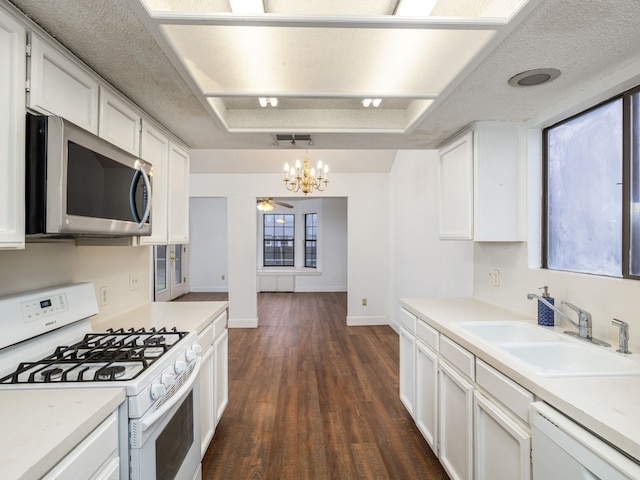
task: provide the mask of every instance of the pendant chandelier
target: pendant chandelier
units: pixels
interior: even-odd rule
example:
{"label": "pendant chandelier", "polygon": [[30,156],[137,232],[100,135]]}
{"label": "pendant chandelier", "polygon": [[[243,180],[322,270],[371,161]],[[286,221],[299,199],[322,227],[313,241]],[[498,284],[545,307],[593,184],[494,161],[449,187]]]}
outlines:
{"label": "pendant chandelier", "polygon": [[313,192],[314,190],[323,191],[326,189],[328,182],[328,165],[324,165],[320,160],[317,165],[317,173],[314,168],[310,167],[310,162],[308,158],[308,151],[305,151],[305,157],[302,166],[299,160],[296,160],[295,166],[289,167],[288,162],[284,167],[285,173],[284,182],[287,189],[292,192],[302,191],[306,195]]}

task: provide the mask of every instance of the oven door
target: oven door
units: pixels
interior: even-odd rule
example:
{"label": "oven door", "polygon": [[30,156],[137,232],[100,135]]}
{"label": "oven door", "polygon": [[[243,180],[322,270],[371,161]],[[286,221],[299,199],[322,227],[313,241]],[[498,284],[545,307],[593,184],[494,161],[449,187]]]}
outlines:
{"label": "oven door", "polygon": [[196,366],[187,380],[174,395],[157,410],[146,414],[139,419],[131,419],[129,445],[131,480],[194,480],[198,474],[201,460],[200,449],[200,397],[198,375],[201,361],[199,357]]}

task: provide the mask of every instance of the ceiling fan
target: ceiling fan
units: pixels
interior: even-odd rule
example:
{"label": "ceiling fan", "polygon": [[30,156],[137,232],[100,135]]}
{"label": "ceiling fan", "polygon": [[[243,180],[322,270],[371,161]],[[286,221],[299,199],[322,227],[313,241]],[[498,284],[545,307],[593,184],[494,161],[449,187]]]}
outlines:
{"label": "ceiling fan", "polygon": [[257,199],[257,206],[258,210],[265,211],[270,211],[274,209],[276,205],[288,208],[293,208],[293,205],[283,202],[275,200],[270,197],[261,197]]}

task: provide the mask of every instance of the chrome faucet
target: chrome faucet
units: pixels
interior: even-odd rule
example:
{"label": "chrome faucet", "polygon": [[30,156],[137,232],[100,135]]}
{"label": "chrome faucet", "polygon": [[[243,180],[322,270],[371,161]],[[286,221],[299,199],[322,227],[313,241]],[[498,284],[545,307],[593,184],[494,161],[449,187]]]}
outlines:
{"label": "chrome faucet", "polygon": [[561,303],[565,305],[578,314],[578,321],[577,323],[542,296],[530,293],[526,295],[529,300],[531,300],[535,298],[551,309],[558,315],[573,325],[578,328],[578,332],[565,331],[564,333],[590,342],[601,346],[610,347],[611,345],[601,340],[592,337],[592,317],[589,312],[566,301],[561,301]]}

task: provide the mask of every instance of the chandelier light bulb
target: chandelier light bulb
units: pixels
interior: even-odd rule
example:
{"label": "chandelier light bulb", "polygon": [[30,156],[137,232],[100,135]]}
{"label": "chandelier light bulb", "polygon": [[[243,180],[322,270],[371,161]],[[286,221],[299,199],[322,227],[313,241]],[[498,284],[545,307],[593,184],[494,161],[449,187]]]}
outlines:
{"label": "chandelier light bulb", "polygon": [[367,98],[362,100],[362,105],[366,108],[367,108],[371,105],[372,101],[372,99]]}
{"label": "chandelier light bulb", "polygon": [[278,99],[276,97],[272,97],[271,99],[270,97],[270,103],[272,107],[277,107],[278,103]]}
{"label": "chandelier light bulb", "polygon": [[375,99],[373,99],[372,103],[373,107],[377,107],[376,108],[381,104],[381,99],[379,98]]}
{"label": "chandelier light bulb", "polygon": [[265,107],[267,106],[267,99],[264,97],[259,97],[259,102],[260,106],[264,108]]}

